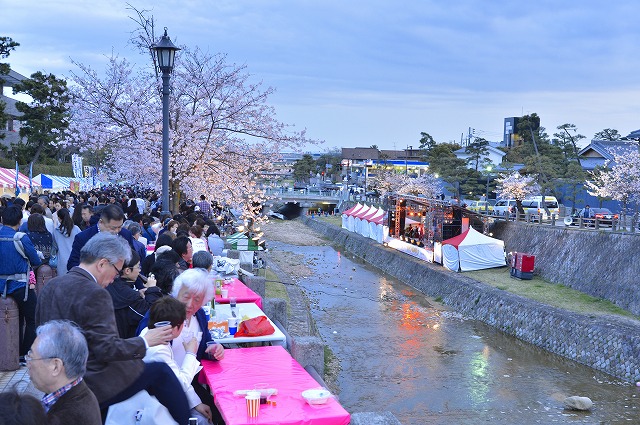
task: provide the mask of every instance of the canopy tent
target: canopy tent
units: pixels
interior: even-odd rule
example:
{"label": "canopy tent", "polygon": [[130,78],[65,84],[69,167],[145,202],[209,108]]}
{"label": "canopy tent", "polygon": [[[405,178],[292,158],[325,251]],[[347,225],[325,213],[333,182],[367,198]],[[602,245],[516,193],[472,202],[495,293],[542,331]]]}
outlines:
{"label": "canopy tent", "polygon": [[376,214],[368,220],[369,233],[368,237],[375,240],[380,243],[384,243],[384,227],[384,218],[386,213],[381,207]]}
{"label": "canopy tent", "polygon": [[372,220],[372,218],[380,213],[381,209],[374,207],[372,207],[369,212],[362,216],[360,220],[359,226],[358,233],[366,237],[370,237],[370,227],[369,225]]}
{"label": "canopy tent", "polygon": [[[16,184],[16,170],[14,169],[0,168],[0,188],[15,188]],[[22,190],[29,190],[29,178],[25,175],[21,173],[18,173],[18,187]],[[32,180],[32,187],[40,186],[40,184]]]}
{"label": "canopy tent", "polygon": [[365,204],[361,205],[360,204],[360,208],[355,209],[349,214],[348,215],[347,226],[347,230],[352,231],[354,231],[356,218],[356,215],[361,212],[369,209],[369,207]]}
{"label": "canopy tent", "polygon": [[[359,233],[361,224],[362,222],[362,218],[376,207],[370,206],[365,206],[359,212],[355,214],[350,217],[350,225],[349,230],[353,232]],[[351,223],[351,219],[353,219],[352,225]]]}
{"label": "canopy tent", "polygon": [[492,238],[481,233],[470,227],[468,230],[457,236],[446,240],[442,242],[442,260],[443,266],[452,271],[470,271],[505,266],[506,264],[504,248],[504,242],[500,240]]}
{"label": "canopy tent", "polygon": [[49,189],[56,190],[54,189],[63,190],[70,190],[71,180],[74,178],[68,177],[59,176],[44,174],[39,174],[33,178],[34,181],[41,185],[43,189]]}
{"label": "canopy tent", "polygon": [[348,219],[351,214],[360,210],[363,206],[362,204],[358,203],[342,213],[342,228],[348,229]]}

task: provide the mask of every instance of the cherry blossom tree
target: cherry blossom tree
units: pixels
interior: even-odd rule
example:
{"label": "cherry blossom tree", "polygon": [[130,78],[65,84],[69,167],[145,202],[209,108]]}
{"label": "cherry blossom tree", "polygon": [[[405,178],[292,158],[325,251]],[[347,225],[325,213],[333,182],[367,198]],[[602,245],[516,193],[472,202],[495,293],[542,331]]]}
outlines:
{"label": "cherry blossom tree", "polygon": [[632,201],[640,201],[640,153],[631,150],[622,155],[618,154],[614,154],[614,165],[608,168],[609,163],[606,163],[604,169],[598,169],[590,172],[591,178],[586,181],[585,185],[589,194],[602,198],[610,198],[622,202],[622,214],[625,215],[628,203]]}
{"label": "cherry blossom tree", "polygon": [[507,199],[516,199],[517,208],[520,213],[524,213],[522,206],[522,201],[528,196],[539,192],[540,188],[536,182],[534,177],[529,175],[524,176],[516,171],[509,174],[500,174],[500,177],[495,180],[498,184],[496,190],[498,198]]}
{"label": "cherry blossom tree", "polygon": [[387,170],[379,170],[371,185],[383,196],[393,192],[397,193],[417,195],[420,194],[428,198],[434,198],[443,191],[441,182],[432,174],[427,173],[415,178],[407,176],[406,174],[398,174],[393,171]]}
{"label": "cherry blossom tree", "polygon": [[[172,90],[170,101],[170,192],[174,211],[181,193],[192,199],[204,193],[220,202],[243,208],[249,217],[266,198],[258,183],[263,175],[272,169],[282,150],[299,150],[303,145],[318,142],[307,139],[305,131],[293,131],[293,127],[277,121],[275,109],[268,104],[268,98],[274,91],[250,80],[246,67],[228,63],[225,55],[208,53],[199,49],[182,46],[171,78]],[[147,67],[141,67],[113,55],[102,78],[95,70],[76,62],[79,71],[72,74],[72,143],[81,148],[100,149],[108,152],[106,167],[111,178],[133,182],[159,189],[161,184],[162,134],[161,81],[152,63]],[[153,32],[143,31],[141,45],[151,46]]]}

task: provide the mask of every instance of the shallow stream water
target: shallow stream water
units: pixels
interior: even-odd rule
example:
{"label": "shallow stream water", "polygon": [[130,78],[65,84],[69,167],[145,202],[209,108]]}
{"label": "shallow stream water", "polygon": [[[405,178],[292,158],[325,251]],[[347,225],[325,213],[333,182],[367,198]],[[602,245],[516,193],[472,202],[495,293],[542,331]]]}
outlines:
{"label": "shallow stream water", "polygon": [[[269,248],[302,255],[313,273],[299,282],[311,302],[311,311],[322,338],[339,360],[342,368],[338,378],[340,403],[350,412],[390,411],[404,424],[545,424],[562,423],[591,424],[640,423],[640,388],[522,342],[478,321],[468,319],[425,296],[416,290],[329,246],[296,246],[274,241]],[[562,400],[571,395],[587,396],[594,401],[594,408],[589,412],[566,411]]]}

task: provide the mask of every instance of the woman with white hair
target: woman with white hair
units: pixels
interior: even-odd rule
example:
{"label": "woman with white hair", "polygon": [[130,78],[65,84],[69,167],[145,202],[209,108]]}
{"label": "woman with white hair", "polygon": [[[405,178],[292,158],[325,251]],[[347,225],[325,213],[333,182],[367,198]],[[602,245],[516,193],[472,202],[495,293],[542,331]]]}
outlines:
{"label": "woman with white hair", "polygon": [[[187,306],[187,319],[182,335],[187,336],[192,335],[197,337],[199,344],[197,354],[198,361],[202,359],[209,353],[218,360],[224,357],[224,349],[220,344],[210,347],[208,352],[206,343],[212,340],[208,328],[206,315],[202,307],[205,303],[209,303],[215,295],[213,282],[206,271],[202,269],[197,268],[186,270],[175,279],[171,295]],[[174,353],[177,362],[181,361],[185,354],[183,347],[179,344],[175,344]]]}

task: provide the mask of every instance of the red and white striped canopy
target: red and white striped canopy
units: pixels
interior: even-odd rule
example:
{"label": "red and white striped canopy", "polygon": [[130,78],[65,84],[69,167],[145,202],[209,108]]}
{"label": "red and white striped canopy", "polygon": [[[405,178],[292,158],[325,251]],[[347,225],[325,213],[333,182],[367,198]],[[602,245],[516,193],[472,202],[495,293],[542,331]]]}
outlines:
{"label": "red and white striped canopy", "polygon": [[[16,186],[16,169],[9,169],[0,167],[0,187],[8,187],[8,188]],[[29,177],[21,173],[18,173],[18,188],[29,190]],[[36,181],[32,182],[33,187],[40,186]]]}

